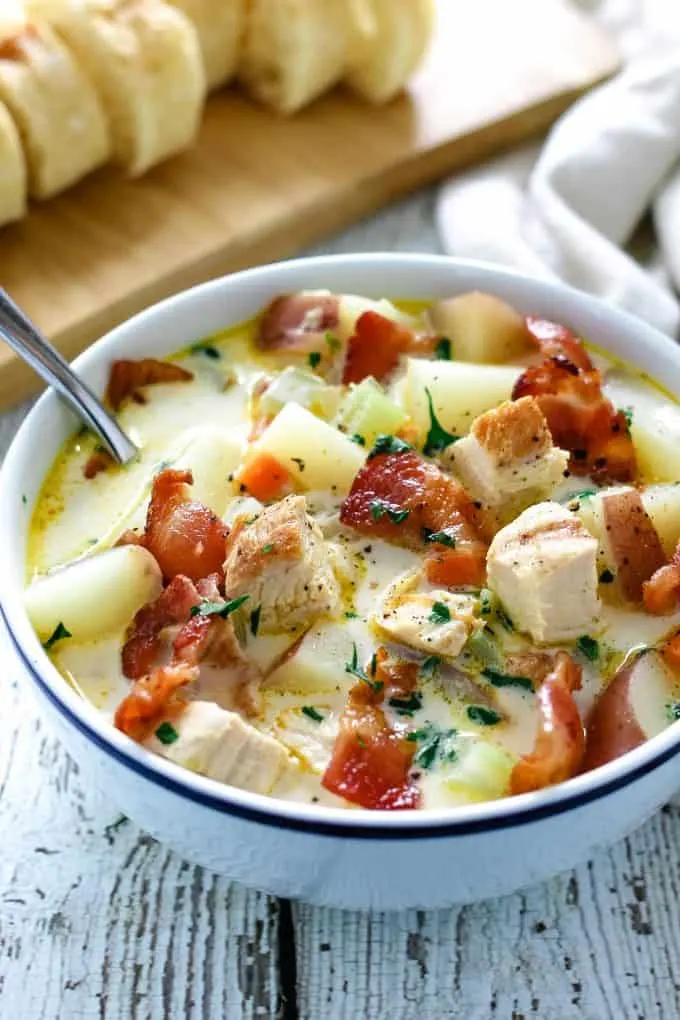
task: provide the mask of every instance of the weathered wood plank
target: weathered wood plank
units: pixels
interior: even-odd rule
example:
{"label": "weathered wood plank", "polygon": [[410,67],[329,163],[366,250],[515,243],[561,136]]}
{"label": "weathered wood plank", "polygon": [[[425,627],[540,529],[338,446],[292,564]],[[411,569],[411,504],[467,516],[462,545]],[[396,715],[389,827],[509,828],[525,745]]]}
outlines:
{"label": "weathered wood plank", "polygon": [[680,806],[668,806],[629,839],[571,873],[522,894],[446,912],[369,915],[315,909],[302,905],[295,908],[298,937],[299,1013],[301,1020],[354,1018],[404,1020],[428,1017],[463,1017],[467,1020],[487,1020],[495,1016],[509,1020],[651,1020],[680,1016]]}

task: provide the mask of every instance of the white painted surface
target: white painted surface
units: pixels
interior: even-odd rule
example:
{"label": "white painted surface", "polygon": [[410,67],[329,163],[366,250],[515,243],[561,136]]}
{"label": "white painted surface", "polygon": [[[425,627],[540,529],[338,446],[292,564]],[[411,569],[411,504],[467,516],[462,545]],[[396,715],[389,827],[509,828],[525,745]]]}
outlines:
{"label": "white painted surface", "polygon": [[[292,913],[297,961],[297,1012],[291,991],[289,910],[266,897],[245,891],[186,863],[125,822],[119,825],[114,790],[102,797],[76,769],[38,716],[29,694],[14,685],[12,669],[0,669],[0,840],[0,1019],[5,1020],[179,1020],[297,1016],[310,1020],[417,1020],[460,1017],[466,1020],[638,1020],[672,1019],[680,1015],[680,807],[667,807],[635,835],[576,871],[523,894],[446,912],[362,915],[295,906]],[[432,195],[425,193],[326,248],[437,250],[430,217]],[[0,423],[0,448],[3,452],[17,419],[13,414]]]}

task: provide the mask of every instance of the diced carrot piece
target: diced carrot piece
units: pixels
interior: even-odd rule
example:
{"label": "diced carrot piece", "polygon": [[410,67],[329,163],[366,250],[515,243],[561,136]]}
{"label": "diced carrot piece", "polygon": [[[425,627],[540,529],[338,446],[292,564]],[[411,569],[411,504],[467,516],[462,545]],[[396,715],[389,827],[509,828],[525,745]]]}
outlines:
{"label": "diced carrot piece", "polygon": [[251,495],[262,502],[272,502],[290,493],[293,489],[292,476],[284,466],[270,454],[266,452],[260,452],[242,468],[237,479],[241,487]]}

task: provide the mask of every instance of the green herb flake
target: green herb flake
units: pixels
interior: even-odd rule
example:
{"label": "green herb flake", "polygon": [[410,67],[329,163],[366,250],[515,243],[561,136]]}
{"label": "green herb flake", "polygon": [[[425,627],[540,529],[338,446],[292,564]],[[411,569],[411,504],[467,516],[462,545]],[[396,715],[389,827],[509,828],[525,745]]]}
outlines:
{"label": "green herb flake", "polygon": [[368,456],[369,460],[381,454],[403,454],[411,451],[414,448],[408,443],[394,435],[380,434],[377,437],[374,445]]}
{"label": "green herb flake", "polygon": [[305,471],[305,461],[301,458],[292,457],[291,460],[298,465],[298,467],[301,473]]}
{"label": "green herb flake", "polygon": [[190,613],[192,617],[199,616],[203,617],[212,616],[218,616],[225,619],[241,607],[244,603],[250,599],[250,595],[246,594],[232,600],[219,602],[204,601],[200,605],[192,607]]}
{"label": "green herb flake", "polygon": [[356,739],[358,744],[361,748],[365,749],[369,746],[367,742],[361,735],[357,735]]}
{"label": "green herb flake", "polygon": [[633,422],[634,414],[634,410],[632,406],[625,406],[627,407],[618,408],[619,413],[623,414],[626,421],[626,430],[629,437],[631,433],[631,427]]}
{"label": "green herb flake", "polygon": [[515,629],[514,623],[507,613],[499,606],[496,611],[496,614],[500,623],[508,631],[512,633]]}
{"label": "green herb flake", "polygon": [[[358,659],[358,653],[356,643],[353,643],[353,649],[351,661],[345,663],[345,672],[368,684],[374,692],[378,692],[382,690],[384,685],[381,681],[376,681],[371,677],[359,666]],[[376,658],[374,654],[371,663],[373,667],[373,672],[375,672],[375,666]]]}
{"label": "green herb flake", "polygon": [[268,543],[262,547],[262,552],[267,555],[272,553],[275,549],[275,543]]}
{"label": "green herb flake", "polygon": [[567,501],[571,504],[575,504],[589,499],[597,494],[597,490],[593,489],[587,489],[570,495]]}
{"label": "green herb flake", "polygon": [[466,713],[471,722],[485,726],[494,726],[503,721],[503,716],[498,712],[485,706],[477,705],[468,705],[466,711]]}
{"label": "green herb flake", "polygon": [[603,584],[612,584],[615,580],[615,575],[608,569],[604,569],[599,576],[599,582]]}
{"label": "green herb flake", "polygon": [[24,494],[22,494],[22,498],[21,496],[23,506],[24,505],[27,505],[28,499],[27,501],[27,496]]}
{"label": "green herb flake", "polygon": [[410,513],[410,509],[399,509],[392,506],[384,500],[378,499],[372,501],[370,508],[371,515],[376,522],[386,515],[392,523],[400,524],[407,519]]}
{"label": "green herb flake", "polygon": [[460,437],[446,431],[441,425],[436,416],[432,396],[430,390],[426,388],[425,392],[427,397],[430,417],[430,428],[427,435],[423,451],[428,456],[432,456],[442,451],[460,439]]}
{"label": "green herb flake", "polygon": [[320,363],[321,359],[321,353],[315,351],[309,353],[308,358],[308,363],[312,369],[316,369]]}
{"label": "green herb flake", "polygon": [[450,608],[443,603],[438,601],[433,603],[430,613],[428,617],[428,622],[439,625],[450,622],[451,618]]}
{"label": "green herb flake", "polygon": [[443,730],[431,722],[427,722],[424,726],[407,734],[407,740],[418,744],[419,746],[413,758],[413,765],[424,770],[430,770],[436,762],[454,762],[457,756],[454,745],[454,741],[457,734],[455,729]]}
{"label": "green herb flake", "polygon": [[330,351],[335,352],[339,351],[341,347],[341,342],[338,337],[328,330],[325,334],[325,341]]}
{"label": "green herb flake", "polygon": [[361,434],[355,433],[349,437],[351,442],[362,447],[365,447],[366,443],[365,439]]}
{"label": "green herb flake", "polygon": [[492,592],[487,588],[482,588],[479,595],[480,605],[480,614],[483,616],[489,616],[492,611],[494,603],[494,597]]}
{"label": "green herb flake", "polygon": [[312,706],[306,706],[303,706],[301,710],[303,714],[313,721],[319,723],[323,722],[324,717],[317,709]]}
{"label": "green herb flake", "polygon": [[578,649],[585,658],[592,662],[597,661],[600,655],[600,650],[598,641],[584,634],[583,636],[579,637],[576,643]]}
{"label": "green herb flake", "polygon": [[452,349],[451,340],[447,337],[442,337],[436,344],[434,352],[434,360],[445,361],[450,361],[452,357]]}
{"label": "green herb flake", "polygon": [[434,677],[437,673],[441,665],[441,660],[436,654],[428,657],[420,664],[419,671],[419,675],[422,677]]}
{"label": "green herb flake", "polygon": [[45,650],[49,650],[58,642],[64,639],[72,637],[71,632],[66,628],[62,622],[59,622],[50,637],[43,643],[43,647]]}
{"label": "green herb flake", "polygon": [[171,724],[167,722],[163,722],[155,731],[155,735],[163,745],[167,746],[176,742],[179,738],[179,734]]}
{"label": "green herb flake", "polygon": [[428,532],[425,542],[437,544],[451,548],[456,548],[456,538],[445,530],[437,532]]}
{"label": "green herb flake", "polygon": [[415,712],[422,708],[422,696],[419,692],[415,691],[405,698],[395,697],[390,698],[388,703],[390,707],[394,708],[399,716],[413,716]]}
{"label": "green herb flake", "polygon": [[666,714],[668,719],[670,723],[680,720],[680,702],[674,702],[666,705]]}
{"label": "green herb flake", "polygon": [[260,623],[261,611],[262,607],[259,606],[251,612],[250,617],[250,626],[251,634],[255,637],[258,632]]}
{"label": "green herb flake", "polygon": [[533,691],[533,685],[532,681],[529,677],[512,675],[504,673],[491,667],[488,667],[481,670],[481,674],[496,688],[513,687],[518,687],[529,691]]}
{"label": "green herb flake", "polygon": [[221,360],[221,354],[217,347],[208,341],[204,341],[195,344],[190,347],[190,352],[193,354],[200,354],[214,360]]}
{"label": "green herb flake", "polygon": [[346,619],[358,619],[360,615],[353,611],[346,611],[344,615]]}

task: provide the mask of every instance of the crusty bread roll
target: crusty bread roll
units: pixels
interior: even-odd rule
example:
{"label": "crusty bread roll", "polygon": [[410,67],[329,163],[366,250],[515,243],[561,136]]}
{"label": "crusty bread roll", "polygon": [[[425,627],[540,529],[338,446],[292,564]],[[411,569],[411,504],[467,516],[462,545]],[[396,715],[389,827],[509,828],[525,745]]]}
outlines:
{"label": "crusty bread roll", "polygon": [[132,175],[139,175],[168,156],[189,147],[197,134],[205,96],[205,74],[196,31],[184,14],[160,0],[32,0],[77,58],[98,91],[108,118],[115,160]]}
{"label": "crusty bread roll", "polygon": [[245,29],[248,0],[170,0],[171,4],[183,11],[193,24],[198,34],[205,68],[208,89],[213,90],[227,83],[235,76]]}
{"label": "crusty bread roll", "polygon": [[346,80],[350,87],[363,97],[374,103],[383,103],[393,98],[403,89],[426,53],[434,29],[435,9],[433,0],[370,0],[377,27],[377,40],[368,48],[357,54],[357,59]]}
{"label": "crusty bread roll", "polygon": [[239,71],[240,80],[251,95],[282,113],[289,114],[298,110],[341,80],[352,60],[352,54],[364,53],[366,45],[364,34],[368,29],[365,23],[357,17],[358,0],[250,0],[248,17]]}
{"label": "crusty bread roll", "polygon": [[48,198],[66,188],[106,161],[110,155],[110,143],[104,114],[98,97],[89,80],[48,25],[35,19],[25,20],[20,28],[6,20],[0,13],[0,100],[6,104],[18,129],[26,156],[29,194],[37,198]]}
{"label": "crusty bread roll", "polygon": [[0,225],[20,219],[26,213],[27,193],[27,172],[25,159],[18,131],[6,107],[0,102]]}

